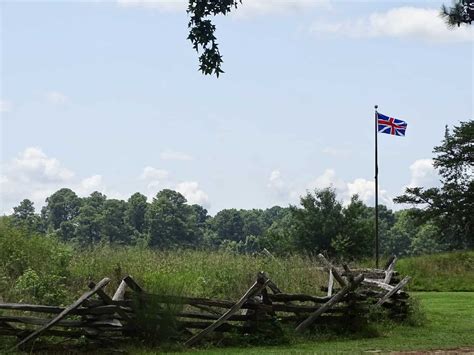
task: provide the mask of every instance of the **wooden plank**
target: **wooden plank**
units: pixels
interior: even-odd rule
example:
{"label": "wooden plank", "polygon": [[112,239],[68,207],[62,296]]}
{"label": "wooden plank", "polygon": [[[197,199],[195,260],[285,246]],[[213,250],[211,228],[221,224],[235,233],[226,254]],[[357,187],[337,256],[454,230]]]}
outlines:
{"label": "wooden plank", "polygon": [[282,293],[282,292],[276,284],[271,280],[269,280],[267,284],[267,285],[274,294],[278,294]]}
{"label": "wooden plank", "polygon": [[[101,289],[100,289],[98,290],[97,291],[97,295],[103,300],[105,304],[110,305],[114,305],[114,301]],[[133,322],[130,316],[124,311],[119,307],[117,305],[116,310],[116,312],[125,320],[129,322]],[[88,287],[92,289],[96,286],[94,282],[90,282]]]}
{"label": "wooden plank", "polygon": [[127,285],[127,284],[123,279],[120,284],[112,298],[113,302],[114,301],[124,300],[124,296]]}
{"label": "wooden plank", "polygon": [[[0,322],[5,321],[5,322],[18,323],[34,325],[44,325],[46,324],[51,320],[42,318],[35,317],[13,316],[0,316]],[[55,326],[66,327],[81,327],[85,325],[85,322],[81,321],[71,320],[61,320],[56,323]]]}
{"label": "wooden plank", "polygon": [[329,271],[328,289],[327,294],[328,297],[332,296],[333,286],[334,282],[334,278],[333,273],[331,268]]}
{"label": "wooden plank", "polygon": [[362,282],[365,284],[377,286],[388,291],[391,291],[393,288],[393,286],[387,284],[381,281],[372,279],[366,279]]}
{"label": "wooden plank", "polygon": [[[180,321],[182,322],[178,322],[178,326],[183,328],[196,329],[205,329],[214,323],[207,322],[189,321]],[[221,332],[225,332],[242,330],[243,328],[244,327],[228,323],[224,323],[220,325],[213,331]]]}
{"label": "wooden plank", "polygon": [[304,294],[285,294],[282,293],[278,294],[269,294],[268,296],[272,302],[282,302],[295,301],[306,302],[323,303],[327,302],[330,298],[331,297],[323,296],[325,297],[320,297],[312,296]]}
{"label": "wooden plank", "polygon": [[326,303],[313,313],[306,319],[297,326],[295,330],[300,333],[306,329],[321,315],[332,307],[341,300],[345,295],[358,287],[364,278],[365,277],[361,274],[355,277],[353,282],[352,282],[347,285],[336,294]]}
{"label": "wooden plank", "polygon": [[[57,327],[76,328],[86,327],[90,327],[96,325],[104,326],[121,327],[121,325],[116,322],[112,320],[83,321],[81,320],[60,320],[53,326]],[[5,322],[18,323],[33,325],[38,325],[42,326],[48,323],[49,319],[40,318],[36,317],[12,316],[0,316],[0,322],[5,321]]]}
{"label": "wooden plank", "polygon": [[[43,335],[48,336],[55,336],[67,338],[78,338],[88,334],[78,330],[76,331],[60,330],[51,329],[44,331]],[[14,336],[22,338],[32,333],[33,331],[22,329],[10,330],[0,329],[0,336]]]}
{"label": "wooden plank", "polygon": [[347,264],[343,264],[344,273],[346,276],[346,278],[350,281],[348,282],[352,282],[354,278],[354,274],[349,268]]}
{"label": "wooden plank", "polygon": [[[10,310],[17,311],[25,311],[39,313],[46,313],[57,314],[62,312],[66,308],[62,307],[53,306],[37,305],[26,304],[12,303],[0,304],[0,309]],[[103,306],[99,306],[90,308],[79,308],[74,310],[69,313],[72,315],[78,315],[101,314],[113,314],[117,306],[112,306],[107,305]],[[127,312],[132,312],[131,308],[121,307],[121,309]]]}
{"label": "wooden plank", "polygon": [[111,280],[107,278],[104,278],[91,290],[85,293],[80,297],[73,303],[66,308],[62,312],[41,328],[36,330],[14,346],[11,350],[14,350],[34,339],[38,337],[41,333],[50,328],[60,321],[69,314],[72,310],[76,309],[81,306],[84,301],[93,295],[99,290],[106,286]]}
{"label": "wooden plank", "polygon": [[396,262],[397,262],[397,257],[394,256],[391,262],[385,271],[385,277],[383,281],[384,283],[389,284],[392,278]]}
{"label": "wooden plank", "polygon": [[213,309],[210,307],[197,304],[193,304],[195,305],[190,305],[196,308],[209,313],[213,315],[217,315],[220,316],[221,314],[221,312],[216,311],[218,310]]}
{"label": "wooden plank", "polygon": [[331,270],[332,270],[334,278],[335,278],[342,287],[344,287],[348,284],[347,283],[341,276],[337,270],[322,254],[318,254],[317,257],[324,265],[328,271]]}
{"label": "wooden plank", "polygon": [[390,256],[385,264],[384,269],[385,270],[391,265],[394,259],[396,259],[396,257],[397,256],[394,255]]}
{"label": "wooden plank", "polygon": [[382,305],[384,303],[393,295],[398,291],[402,289],[410,280],[411,278],[408,276],[407,276],[391,290],[384,295],[377,303],[378,306]]}
{"label": "wooden plank", "polygon": [[185,346],[190,346],[194,344],[208,334],[217,328],[224,323],[225,323],[228,318],[238,311],[247,300],[254,294],[259,292],[266,286],[267,280],[262,284],[259,278],[248,290],[241,298],[241,299],[235,304],[225,313],[217,320],[209,326],[200,332],[196,334],[187,341],[186,340]]}
{"label": "wooden plank", "polygon": [[65,309],[61,307],[52,306],[36,305],[27,304],[15,303],[0,303],[0,309],[10,310],[25,311],[37,312],[48,313],[59,313],[61,312]]}
{"label": "wooden plank", "polygon": [[142,293],[144,292],[142,288],[133,280],[131,276],[126,276],[123,280],[127,285],[129,288],[138,293]]}

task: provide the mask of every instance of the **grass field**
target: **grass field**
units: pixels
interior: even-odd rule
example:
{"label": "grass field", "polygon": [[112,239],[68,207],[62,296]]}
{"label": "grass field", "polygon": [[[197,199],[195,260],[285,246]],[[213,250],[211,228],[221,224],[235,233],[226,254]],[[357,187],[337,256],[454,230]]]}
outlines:
{"label": "grass field", "polygon": [[[237,300],[252,283],[258,271],[264,270],[285,292],[319,294],[321,286],[327,284],[327,273],[319,271],[315,260],[306,256],[297,255],[279,258],[204,251],[155,251],[147,249],[98,247],[91,251],[78,251],[51,238],[40,236],[30,236],[17,231],[2,229],[0,224],[0,298],[5,302],[14,302],[68,305],[87,289],[87,283],[91,280],[96,282],[107,276],[113,280],[106,290],[111,295],[123,276],[130,274],[149,292],[223,298],[231,300]],[[413,278],[408,286],[410,291],[440,291],[412,293],[419,298],[428,320],[421,327],[385,325],[379,327],[379,337],[354,339],[338,334],[316,337],[311,340],[290,336],[290,343],[276,347],[198,349],[194,351],[214,354],[229,353],[271,353],[344,351],[357,352],[372,350],[384,350],[442,349],[465,347],[474,348],[474,294],[465,291],[474,291],[474,251],[465,251],[400,259],[397,268],[401,275],[409,275]],[[12,343],[14,339],[0,338],[0,353],[6,342]],[[148,353],[141,348],[132,348],[133,353]]]}
{"label": "grass field", "polygon": [[[176,354],[270,354],[277,353],[281,354],[298,353],[332,353],[336,352],[359,353],[376,351],[385,352],[396,351],[429,350],[470,348],[474,353],[474,293],[468,292],[421,292],[412,294],[418,298],[424,311],[426,318],[422,326],[395,326],[384,331],[380,337],[363,339],[337,338],[330,339],[322,337],[310,340],[294,338],[289,345],[274,347],[257,347],[198,349],[192,351],[180,352]],[[150,355],[157,353],[151,350],[146,351],[142,349],[130,348],[130,352],[134,354]]]}
{"label": "grass field", "polygon": [[454,252],[420,256],[401,259],[397,264],[397,269],[401,274],[413,276],[407,288],[413,291],[474,291],[474,251],[463,251],[461,252]]}

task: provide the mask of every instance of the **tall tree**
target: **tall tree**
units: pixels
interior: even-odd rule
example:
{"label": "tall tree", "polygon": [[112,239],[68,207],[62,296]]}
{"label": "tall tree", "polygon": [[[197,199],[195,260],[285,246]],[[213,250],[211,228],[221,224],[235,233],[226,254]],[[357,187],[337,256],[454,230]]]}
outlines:
{"label": "tall tree", "polygon": [[32,201],[28,199],[23,199],[18,206],[13,208],[13,213],[12,218],[14,225],[25,227],[31,231],[40,232],[44,232],[43,224],[40,217],[36,213],[35,215],[35,210],[34,205]]}
{"label": "tall tree", "polygon": [[25,221],[34,216],[35,212],[35,210],[34,205],[32,201],[28,199],[23,199],[18,206],[13,208],[14,214],[13,212],[13,217],[16,219]]}
{"label": "tall tree", "polygon": [[213,231],[217,233],[219,239],[224,240],[230,240],[238,242],[239,241],[244,240],[245,237],[243,232],[244,222],[241,214],[238,210],[234,209],[224,209],[219,212],[212,218],[211,222],[211,227]]}
{"label": "tall tree", "polygon": [[474,247],[474,121],[470,120],[454,127],[452,132],[446,127],[445,136],[441,145],[434,148],[434,166],[438,171],[441,177],[442,188],[425,188],[421,187],[407,188],[404,195],[397,197],[394,201],[398,203],[407,203],[424,206],[424,215],[426,219],[434,219],[451,245],[456,248]]}
{"label": "tall tree", "polygon": [[331,253],[335,252],[331,242],[342,232],[343,218],[341,202],[337,201],[335,190],[331,188],[320,190],[315,190],[314,194],[309,192],[300,199],[300,208],[293,206],[291,207],[295,228],[295,239],[300,250],[310,253],[325,251]]}
{"label": "tall tree", "polygon": [[80,198],[70,189],[66,188],[62,188],[47,198],[46,203],[42,210],[42,217],[45,221],[47,225],[55,230],[59,229],[62,222],[70,221],[78,215],[81,204]]}
{"label": "tall tree", "polygon": [[146,213],[146,223],[149,236],[149,243],[151,247],[161,248],[180,247],[189,247],[196,244],[198,235],[196,226],[193,222],[195,218],[191,207],[185,203],[187,202],[186,197],[175,191],[166,189],[159,192],[153,200]]}
{"label": "tall tree", "polygon": [[126,214],[126,219],[129,225],[139,233],[143,233],[145,228],[145,217],[148,206],[147,199],[143,194],[137,192],[131,196],[128,200]]}
{"label": "tall tree", "polygon": [[111,244],[130,245],[132,238],[132,230],[126,222],[127,203],[125,201],[114,199],[110,199],[105,201],[101,215],[101,239]]}
{"label": "tall tree", "polygon": [[352,196],[350,204],[343,209],[343,223],[341,233],[333,239],[332,244],[337,254],[347,259],[359,259],[373,255],[373,240],[374,230],[373,215],[370,208],[369,208],[359,199],[358,195]]}

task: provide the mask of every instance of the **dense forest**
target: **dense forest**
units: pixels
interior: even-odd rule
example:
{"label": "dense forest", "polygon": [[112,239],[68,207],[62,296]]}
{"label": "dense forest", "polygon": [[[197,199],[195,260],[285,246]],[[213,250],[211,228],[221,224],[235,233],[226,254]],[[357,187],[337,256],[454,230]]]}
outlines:
{"label": "dense forest", "polygon": [[[212,216],[200,205],[189,205],[183,195],[175,191],[166,189],[158,192],[150,203],[143,194],[136,192],[126,201],[108,198],[100,192],[95,192],[83,199],[66,187],[49,196],[44,207],[37,214],[31,201],[26,199],[13,209],[13,215],[1,217],[5,222],[33,233],[47,236],[71,243],[80,248],[91,248],[100,244],[117,245],[133,245],[158,249],[190,248],[234,251],[240,253],[259,253],[266,249],[276,255],[292,253],[309,253],[322,252],[347,259],[360,259],[372,256],[374,235],[374,208],[366,205],[355,195],[345,207],[339,200],[333,188],[310,191],[300,198],[300,205],[247,210],[225,209]],[[474,125],[472,120],[461,124],[450,131],[447,127],[442,144],[434,148],[434,165],[441,177],[441,187],[425,189],[421,187],[408,188],[405,194],[396,198],[394,202],[410,204],[414,207],[394,212],[381,204],[379,208],[379,231],[382,253],[403,256],[472,248],[474,244],[473,218],[474,214]]]}

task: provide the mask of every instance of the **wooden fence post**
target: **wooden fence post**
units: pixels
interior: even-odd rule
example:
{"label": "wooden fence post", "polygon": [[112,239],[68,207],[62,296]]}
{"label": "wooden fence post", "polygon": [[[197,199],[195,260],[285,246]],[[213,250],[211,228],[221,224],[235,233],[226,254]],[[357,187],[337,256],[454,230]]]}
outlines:
{"label": "wooden fence post", "polygon": [[85,300],[89,298],[100,290],[104,287],[110,282],[110,278],[104,278],[91,290],[85,293],[78,299],[45,325],[32,333],[17,344],[10,350],[13,350],[18,348],[22,345],[36,338],[43,332],[53,326],[65,317],[72,311],[80,306]]}
{"label": "wooden fence post", "polygon": [[318,254],[317,257],[324,265],[328,271],[331,270],[334,276],[334,277],[342,287],[344,287],[348,284],[347,283],[338,272],[334,266],[321,254]]}
{"label": "wooden fence post", "polygon": [[208,327],[200,332],[196,334],[187,341],[186,340],[185,346],[190,346],[194,344],[201,339],[206,335],[216,329],[241,308],[244,303],[254,294],[259,292],[265,287],[269,280],[264,280],[258,279],[247,291],[235,305],[234,305],[216,321]]}
{"label": "wooden fence post", "polygon": [[302,333],[308,327],[322,314],[328,310],[334,305],[340,301],[346,294],[358,287],[364,278],[365,277],[361,274],[354,278],[354,281],[347,285],[342,289],[327,302],[319,308],[306,319],[296,327],[296,332]]}

